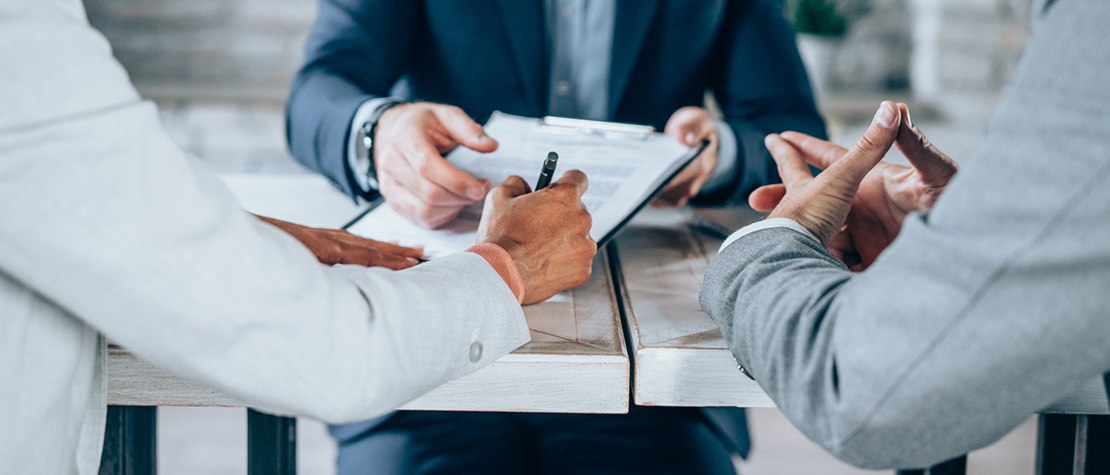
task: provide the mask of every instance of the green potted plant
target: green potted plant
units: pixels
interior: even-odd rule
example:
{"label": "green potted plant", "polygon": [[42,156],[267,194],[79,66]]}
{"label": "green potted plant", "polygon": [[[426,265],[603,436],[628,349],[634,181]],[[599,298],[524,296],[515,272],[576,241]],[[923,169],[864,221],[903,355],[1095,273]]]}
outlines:
{"label": "green potted plant", "polygon": [[787,17],[792,23],[797,33],[799,51],[805,64],[815,95],[819,97],[836,86],[834,74],[838,53],[854,21],[867,13],[869,5],[866,0],[787,0]]}

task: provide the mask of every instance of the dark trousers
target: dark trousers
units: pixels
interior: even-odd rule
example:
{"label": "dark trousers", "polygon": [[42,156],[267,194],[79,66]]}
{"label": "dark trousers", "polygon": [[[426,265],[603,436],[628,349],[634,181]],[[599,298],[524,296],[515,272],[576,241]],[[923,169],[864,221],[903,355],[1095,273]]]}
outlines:
{"label": "dark trousers", "polygon": [[338,475],[391,474],[559,474],[735,474],[729,447],[696,408],[631,407],[629,414],[607,415],[403,411],[358,433],[355,425],[337,426],[331,430],[339,442]]}

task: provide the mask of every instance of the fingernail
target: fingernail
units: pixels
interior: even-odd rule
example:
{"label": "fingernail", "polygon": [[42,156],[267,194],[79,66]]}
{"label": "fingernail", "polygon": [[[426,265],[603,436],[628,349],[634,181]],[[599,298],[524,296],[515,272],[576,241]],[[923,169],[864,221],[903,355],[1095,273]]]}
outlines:
{"label": "fingernail", "polygon": [[410,258],[406,258],[406,263],[410,265],[410,266],[414,266],[420,263],[420,261],[414,258],[408,257]]}
{"label": "fingernail", "polygon": [[889,128],[894,123],[895,117],[895,110],[886,102],[882,102],[873,120],[885,128]]}
{"label": "fingernail", "polygon": [[907,107],[906,110],[906,122],[908,127],[912,129],[914,127],[912,121],[912,120],[909,109]]}
{"label": "fingernail", "polygon": [[765,147],[770,148],[771,148],[774,143],[776,139],[776,134],[771,133],[773,134],[769,134],[764,138]]}
{"label": "fingernail", "polygon": [[485,196],[485,192],[484,187],[479,185],[480,186],[473,186],[469,187],[467,192],[470,198],[477,200],[481,199]]}
{"label": "fingernail", "polygon": [[691,145],[695,142],[696,138],[694,133],[690,132],[686,134],[685,138],[686,144]]}

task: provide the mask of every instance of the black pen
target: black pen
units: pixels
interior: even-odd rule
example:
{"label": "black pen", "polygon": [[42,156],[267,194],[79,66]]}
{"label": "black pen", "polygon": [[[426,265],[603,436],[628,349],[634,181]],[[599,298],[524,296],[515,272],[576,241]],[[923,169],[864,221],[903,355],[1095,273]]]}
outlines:
{"label": "black pen", "polygon": [[558,160],[558,154],[552,150],[548,155],[544,162],[539,178],[535,187],[535,191],[538,191],[548,186],[552,179]]}

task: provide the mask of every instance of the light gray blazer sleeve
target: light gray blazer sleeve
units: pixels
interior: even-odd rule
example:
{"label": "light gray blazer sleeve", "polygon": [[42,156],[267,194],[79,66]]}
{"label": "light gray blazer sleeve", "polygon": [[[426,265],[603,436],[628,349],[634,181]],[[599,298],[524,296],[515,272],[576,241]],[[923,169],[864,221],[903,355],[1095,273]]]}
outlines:
{"label": "light gray blazer sleeve", "polygon": [[736,357],[807,436],[841,458],[858,466],[878,468],[926,466],[989,444],[1034,413],[1110,369],[1110,63],[1110,4],[1100,0],[1058,0],[1037,22],[1015,82],[996,111],[985,143],[971,158],[929,215],[912,215],[891,247],[865,272],[853,274],[810,239],[787,229],[760,230],[724,248],[708,269],[701,296],[702,306],[719,324]]}
{"label": "light gray blazer sleeve", "polygon": [[[530,340],[522,310],[510,290],[483,258],[466,252],[403,271],[320,265],[298,241],[242,211],[229,192],[201,161],[180,151],[162,131],[154,106],[140,100],[103,38],[88,25],[78,0],[39,0],[30,2],[0,2],[0,166],[0,272],[149,361],[225,392],[248,404],[277,413],[305,415],[334,423],[364,419],[390,410],[451,379],[470,373]],[[479,359],[471,356],[475,341],[483,346]],[[5,337],[20,338],[20,329]]]}

